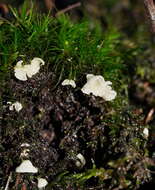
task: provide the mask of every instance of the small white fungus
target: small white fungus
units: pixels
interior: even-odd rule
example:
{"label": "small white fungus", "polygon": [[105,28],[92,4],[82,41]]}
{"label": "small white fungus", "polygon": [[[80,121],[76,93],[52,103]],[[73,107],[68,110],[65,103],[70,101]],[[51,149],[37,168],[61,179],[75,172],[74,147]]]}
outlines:
{"label": "small white fungus", "polygon": [[14,66],[15,77],[20,80],[24,81],[28,80],[27,79],[26,72],[27,74],[25,66],[21,64],[24,62],[21,60],[19,61],[18,61],[15,67]]}
{"label": "small white fungus", "polygon": [[14,66],[15,77],[20,80],[23,81],[25,81],[29,78],[27,77],[31,78],[34,75],[39,72],[40,68],[40,66],[45,64],[43,60],[40,58],[33,58],[33,59],[30,64],[23,65],[23,61],[22,60],[18,61],[15,67]]}
{"label": "small white fungus", "polygon": [[22,147],[30,147],[30,144],[26,143],[22,143],[21,146]]}
{"label": "small white fungus", "polygon": [[41,189],[45,188],[45,187],[48,183],[46,179],[42,178],[38,178],[38,188]]}
{"label": "small white fungus", "polygon": [[65,79],[62,83],[63,86],[70,85],[74,88],[76,87],[75,81],[73,80]]}
{"label": "small white fungus", "polygon": [[23,108],[22,104],[20,102],[16,101],[16,102],[10,105],[9,108],[10,111],[16,110],[18,112]]}
{"label": "small white fungus", "polygon": [[94,96],[98,96],[103,98],[103,99],[107,101],[111,101],[111,100],[115,99],[116,95],[117,95],[116,91],[112,90],[112,86],[111,88],[112,83],[109,81],[105,81],[103,77],[100,75],[87,74],[87,83],[83,86],[81,90],[82,90],[83,93],[88,94],[88,95],[92,93]]}
{"label": "small white fungus", "polygon": [[32,164],[30,160],[25,160],[20,164],[21,165],[17,167],[16,170],[17,173],[37,173],[38,172],[38,168],[35,168]]}
{"label": "small white fungus", "polygon": [[86,163],[86,161],[84,157],[81,153],[80,153],[76,156],[78,160],[75,162],[77,163],[75,163],[77,167],[83,167]]}
{"label": "small white fungus", "polygon": [[148,138],[149,134],[149,132],[148,128],[144,128],[143,133],[145,138]]}

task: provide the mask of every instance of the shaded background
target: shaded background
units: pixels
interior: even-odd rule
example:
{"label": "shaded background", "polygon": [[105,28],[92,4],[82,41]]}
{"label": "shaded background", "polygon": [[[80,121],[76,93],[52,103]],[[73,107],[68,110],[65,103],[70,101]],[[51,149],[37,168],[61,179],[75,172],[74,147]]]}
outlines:
{"label": "shaded background", "polygon": [[[55,9],[55,11],[59,11],[63,9],[64,9],[70,5],[77,4],[75,3],[81,2],[81,6],[78,6],[80,7],[73,9],[69,9],[71,10],[67,12],[70,14],[74,11],[80,17],[86,15],[91,18],[95,19],[103,23],[104,24],[109,22],[113,22],[117,27],[123,29],[128,35],[132,35],[137,29],[137,27],[141,25],[146,24],[146,17],[144,9],[144,5],[142,0],[96,0],[98,1],[90,0],[85,0],[81,1],[77,0],[55,0],[55,8],[54,7],[54,3],[52,0],[33,0],[28,2],[30,2],[30,5],[32,1],[35,5],[37,11],[47,12],[52,9],[53,13],[53,9]],[[7,5],[9,5],[20,8],[20,7],[24,1],[25,0],[0,0],[1,5],[3,3]],[[53,8],[51,7],[52,1],[53,3]]]}

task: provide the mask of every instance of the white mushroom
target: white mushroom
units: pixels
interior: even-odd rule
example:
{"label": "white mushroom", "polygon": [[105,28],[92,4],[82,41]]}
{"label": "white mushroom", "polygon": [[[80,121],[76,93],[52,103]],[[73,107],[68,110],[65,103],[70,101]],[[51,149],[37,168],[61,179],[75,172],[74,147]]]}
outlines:
{"label": "white mushroom", "polygon": [[111,100],[115,99],[116,95],[117,95],[116,91],[112,90],[111,84],[113,84],[109,81],[105,81],[103,77],[101,75],[97,75],[89,74],[87,76],[87,83],[83,86],[81,90],[82,90],[83,93],[88,94],[88,95],[92,93],[94,96],[98,96],[103,98],[103,99],[107,101],[111,101]]}
{"label": "white mushroom", "polygon": [[20,62],[19,60],[14,68],[15,76],[15,77],[20,80],[25,81],[27,80],[27,75],[26,77],[27,72],[25,67],[23,64],[22,66],[23,62],[21,59]]}
{"label": "white mushroom", "polygon": [[16,101],[16,102],[10,105],[9,108],[10,111],[13,111],[14,109],[18,112],[23,108],[22,104],[20,102]]}
{"label": "white mushroom", "polygon": [[26,143],[22,143],[21,146],[22,147],[30,147],[30,144]]}
{"label": "white mushroom", "polygon": [[86,161],[84,157],[80,152],[76,157],[77,157],[77,159],[76,163],[75,163],[77,167],[83,167],[86,163]]}
{"label": "white mushroom", "polygon": [[69,85],[73,87],[74,89],[76,86],[76,84],[74,80],[65,79],[62,83],[63,86]]}
{"label": "white mushroom", "polygon": [[25,160],[16,168],[16,172],[19,173],[37,173],[38,172],[38,168],[35,168],[32,164],[30,160]]}
{"label": "white mushroom", "polygon": [[28,79],[27,77],[31,78],[34,75],[39,72],[40,68],[40,66],[45,64],[45,62],[40,58],[36,58],[38,57],[34,58],[33,59],[30,64],[23,65],[23,61],[22,60],[18,62],[17,63],[15,67],[14,66],[15,77],[20,80],[22,81],[26,81]]}
{"label": "white mushroom", "polygon": [[40,189],[44,189],[45,187],[48,183],[46,179],[42,178],[38,178],[38,188]]}
{"label": "white mushroom", "polygon": [[39,58],[33,58],[33,60],[32,60],[30,65],[27,65],[27,76],[30,78],[34,75],[39,72],[40,68],[40,66],[41,66],[45,64],[43,60]]}
{"label": "white mushroom", "polygon": [[147,139],[149,136],[149,132],[148,128],[144,128],[143,133],[144,137]]}

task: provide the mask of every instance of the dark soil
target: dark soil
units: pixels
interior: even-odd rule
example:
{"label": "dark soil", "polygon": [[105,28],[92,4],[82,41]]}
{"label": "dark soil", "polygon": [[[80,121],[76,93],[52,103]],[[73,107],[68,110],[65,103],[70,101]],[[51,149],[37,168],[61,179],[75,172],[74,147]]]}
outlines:
{"label": "dark soil", "polygon": [[[0,180],[1,186],[4,187],[9,173],[13,172],[14,176],[14,180],[10,185],[11,189],[19,187],[23,184],[28,184],[30,190],[36,188],[35,175],[33,179],[21,175],[18,181],[17,176],[14,172],[16,167],[20,164],[22,159],[30,159],[35,166],[39,168],[39,175],[46,177],[49,182],[49,188],[58,189],[76,189],[79,187],[86,189],[112,189],[116,186],[131,189],[137,189],[139,186],[138,181],[146,182],[150,180],[150,175],[145,166],[148,161],[146,154],[146,141],[143,135],[143,118],[141,114],[131,109],[130,111],[125,110],[118,113],[106,102],[100,98],[92,96],[84,95],[79,88],[74,89],[70,86],[61,86],[61,84],[54,88],[55,77],[53,73],[46,73],[42,72],[24,83],[13,78],[5,84],[5,89],[0,93],[4,101],[0,127],[1,131],[1,148],[0,159],[3,164],[1,167]],[[71,176],[74,174],[83,173],[93,168],[94,163],[97,169],[103,168],[106,170],[101,172],[96,177],[92,175],[82,186]],[[22,103],[23,109],[19,112],[9,110],[9,101],[13,102],[17,100]],[[28,156],[22,157],[20,155],[23,150],[22,143],[29,143],[30,145]],[[77,156],[80,152],[86,161],[86,164],[76,165],[78,159]],[[66,180],[58,180],[58,176],[66,171],[68,176],[64,176]],[[106,181],[103,184],[102,180]],[[132,182],[128,184],[127,181]]]}

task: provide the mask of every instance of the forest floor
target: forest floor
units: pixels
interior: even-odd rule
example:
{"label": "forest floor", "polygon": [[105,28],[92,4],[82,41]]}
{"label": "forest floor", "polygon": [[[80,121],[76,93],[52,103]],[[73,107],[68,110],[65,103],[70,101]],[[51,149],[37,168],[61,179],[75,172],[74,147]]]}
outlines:
{"label": "forest floor", "polygon": [[[19,7],[10,8],[10,18],[0,18],[0,143],[0,190],[7,190],[11,189],[20,190],[51,189],[56,190],[67,189],[71,190],[82,189],[109,190],[130,189],[141,190],[154,184],[155,154],[155,126],[154,114],[155,96],[155,68],[154,37],[150,30],[149,21],[143,5],[139,0],[133,2],[128,0],[124,1],[102,1],[95,2],[90,0],[82,2],[81,6],[68,10],[65,16],[62,12],[67,11],[64,5],[58,10],[59,14],[54,17],[37,11],[26,3]],[[29,171],[29,166],[24,166],[28,172],[21,172],[18,167],[26,161],[31,161],[36,172]],[[89,82],[97,86],[90,88],[91,93],[84,93],[84,85]],[[97,87],[104,88],[106,92],[100,97],[93,92]],[[62,85],[65,79],[76,82],[71,85]],[[43,188],[40,184],[42,179]],[[34,64],[38,65],[33,68]]]}

